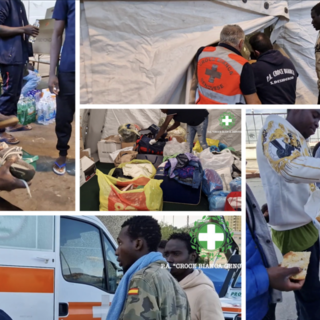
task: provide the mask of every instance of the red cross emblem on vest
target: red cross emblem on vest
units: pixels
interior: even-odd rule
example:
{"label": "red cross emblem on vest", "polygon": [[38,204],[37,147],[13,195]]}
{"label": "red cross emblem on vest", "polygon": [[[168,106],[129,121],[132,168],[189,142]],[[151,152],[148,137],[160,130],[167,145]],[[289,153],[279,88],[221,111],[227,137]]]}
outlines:
{"label": "red cross emblem on vest", "polygon": [[207,80],[211,83],[213,83],[215,79],[216,78],[220,79],[222,74],[223,73],[221,73],[217,71],[218,66],[216,65],[212,65],[212,69],[206,69],[206,70],[205,74],[210,76],[209,80]]}

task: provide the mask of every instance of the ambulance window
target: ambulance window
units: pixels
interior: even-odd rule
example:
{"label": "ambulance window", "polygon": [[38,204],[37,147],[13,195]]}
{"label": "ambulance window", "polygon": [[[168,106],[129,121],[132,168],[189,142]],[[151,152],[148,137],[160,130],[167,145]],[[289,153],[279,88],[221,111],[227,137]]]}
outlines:
{"label": "ambulance window", "polygon": [[0,247],[16,249],[23,249],[39,251],[54,251],[54,216],[16,216],[0,216]]}
{"label": "ambulance window", "polygon": [[76,220],[75,219],[61,218],[60,245],[60,256],[62,272],[64,279],[68,281],[73,282],[91,285],[105,290],[104,264],[102,246],[99,229],[88,223]]}
{"label": "ambulance window", "polygon": [[120,281],[123,275],[123,272],[117,260],[117,256],[115,254],[115,250],[105,235],[104,238],[104,244],[106,253],[107,267],[107,275],[108,279],[107,284],[108,284],[107,291],[110,293],[115,293],[115,292]]}

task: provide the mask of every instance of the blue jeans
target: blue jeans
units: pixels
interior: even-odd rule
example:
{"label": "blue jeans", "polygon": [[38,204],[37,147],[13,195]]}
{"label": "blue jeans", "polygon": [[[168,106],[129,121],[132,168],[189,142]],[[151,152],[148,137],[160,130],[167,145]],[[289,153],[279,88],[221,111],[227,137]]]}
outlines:
{"label": "blue jeans", "polygon": [[319,238],[314,245],[306,250],[305,251],[311,252],[310,261],[308,268],[305,282],[301,290],[294,291],[296,301],[296,305],[298,316],[298,320],[314,320],[319,319],[320,311],[320,283],[318,274],[319,268]]}
{"label": "blue jeans", "polygon": [[193,143],[196,133],[198,133],[198,137],[200,144],[204,150],[205,149],[209,147],[208,146],[206,140],[206,136],[208,124],[208,115],[203,122],[197,126],[193,126],[187,125],[187,143],[189,144],[190,154],[192,151],[193,147]]}

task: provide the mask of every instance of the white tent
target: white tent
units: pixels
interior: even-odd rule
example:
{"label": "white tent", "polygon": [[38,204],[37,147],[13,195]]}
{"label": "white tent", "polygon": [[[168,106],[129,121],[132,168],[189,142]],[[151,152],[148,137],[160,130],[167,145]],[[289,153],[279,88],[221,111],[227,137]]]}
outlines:
{"label": "white tent", "polygon": [[218,42],[221,29],[226,24],[239,24],[247,35],[273,25],[272,41],[277,43],[292,60],[299,74],[297,93],[297,104],[316,104],[318,92],[316,82],[314,51],[317,34],[311,24],[310,10],[319,1],[289,0],[285,1],[277,0],[262,1],[232,0],[200,1],[85,1],[81,5],[81,103],[108,104],[150,104],[189,103],[191,82],[193,73],[192,61],[199,47]]}
{"label": "white tent", "polygon": [[44,1],[30,0],[23,0],[24,5],[26,10],[29,23],[29,24],[33,24],[34,23],[36,19],[43,19],[45,18],[47,9],[54,7],[56,2],[55,0],[51,1],[50,0]]}
{"label": "white tent", "polygon": [[[118,134],[118,127],[123,124],[128,123],[138,124],[142,128],[147,128],[152,124],[158,125],[160,118],[166,116],[158,109],[81,109],[82,126],[85,148],[90,148],[95,159],[97,159],[97,143],[102,139],[111,135]],[[208,109],[209,113],[209,120],[207,132],[207,138],[219,140],[228,146],[233,148],[238,151],[241,151],[241,109],[217,109],[219,110]],[[234,125],[229,130],[220,125],[219,118],[224,112],[231,112],[234,117]]]}

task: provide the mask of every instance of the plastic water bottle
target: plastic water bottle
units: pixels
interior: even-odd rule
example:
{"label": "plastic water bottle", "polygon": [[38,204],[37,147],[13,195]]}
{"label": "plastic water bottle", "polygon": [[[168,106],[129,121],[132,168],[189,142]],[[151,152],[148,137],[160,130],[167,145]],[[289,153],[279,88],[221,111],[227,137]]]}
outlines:
{"label": "plastic water bottle", "polygon": [[23,98],[20,102],[20,119],[19,119],[21,124],[24,125],[25,125],[26,119],[26,104],[24,99]]}
{"label": "plastic water bottle", "polygon": [[41,101],[40,100],[37,104],[37,123],[42,124],[44,124],[44,117],[43,106],[43,102]]}
{"label": "plastic water bottle", "polygon": [[51,108],[50,103],[47,99],[45,102],[45,111],[44,113],[45,117],[44,121],[45,120],[44,124],[47,125],[50,123],[50,110]]}
{"label": "plastic water bottle", "polygon": [[[36,41],[36,37],[32,36],[29,37],[29,42],[32,43],[34,43]],[[34,26],[38,28],[40,27],[40,24],[38,18],[33,25]]]}

